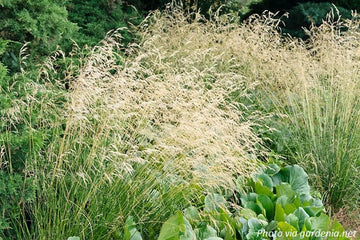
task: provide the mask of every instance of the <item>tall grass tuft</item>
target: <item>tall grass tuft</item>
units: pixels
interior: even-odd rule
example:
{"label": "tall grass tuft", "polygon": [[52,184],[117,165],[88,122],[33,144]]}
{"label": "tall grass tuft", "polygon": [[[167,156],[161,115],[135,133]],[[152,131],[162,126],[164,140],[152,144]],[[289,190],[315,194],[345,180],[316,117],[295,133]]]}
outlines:
{"label": "tall grass tuft", "polygon": [[282,49],[277,49],[275,53],[270,50],[268,54],[273,57],[272,62],[279,67],[271,68],[275,76],[265,79],[266,89],[275,106],[275,113],[283,117],[279,129],[282,135],[278,139],[278,143],[283,145],[287,149],[284,153],[293,161],[303,166],[310,175],[313,183],[322,194],[325,202],[329,208],[337,209],[345,205],[355,207],[359,206],[359,194],[360,180],[359,176],[360,158],[360,104],[359,100],[360,92],[359,75],[360,71],[359,58],[359,22],[355,20],[344,22],[334,19],[330,13],[327,20],[319,27],[313,27],[308,31],[309,41],[289,40],[283,45]]}
{"label": "tall grass tuft", "polygon": [[[170,15],[155,13],[151,18],[154,23],[151,27],[142,29],[142,42],[124,49],[120,45],[121,37],[115,30],[84,59],[80,70],[69,65],[69,75],[64,78],[70,81],[70,90],[66,92],[62,85],[64,80],[50,79],[51,71],[55,71],[54,60],[63,55],[57,54],[47,62],[37,81],[30,86],[36,90],[29,94],[30,102],[24,102],[24,110],[32,112],[31,103],[44,112],[39,117],[41,124],[30,130],[51,129],[52,138],[25,165],[38,187],[35,201],[24,207],[23,218],[13,220],[17,239],[65,239],[70,236],[78,236],[84,239],[111,239],[122,238],[124,224],[129,215],[134,218],[143,236],[150,239],[155,239],[163,222],[178,209],[183,209],[191,203],[198,205],[200,196],[208,192],[231,193],[238,185],[238,176],[247,177],[259,164],[257,157],[265,155],[260,139],[253,131],[257,113],[243,117],[237,103],[228,102],[228,95],[235,89],[246,98],[246,85],[242,76],[231,70],[231,62],[224,63],[218,49],[200,44],[196,34],[206,31],[212,24],[203,25],[199,22],[192,25],[187,22],[188,18],[178,11]],[[178,32],[193,31],[193,37],[176,42],[169,39],[182,37]],[[175,25],[166,32],[159,28],[158,33],[148,34],[157,28],[156,24]],[[79,71],[78,77],[72,77],[73,71]],[[56,97],[50,95],[58,93]]]}
{"label": "tall grass tuft", "polygon": [[[247,23],[252,32],[243,38],[248,40],[246,44],[243,40],[237,49],[245,65],[244,74],[250,80],[260,82],[254,96],[257,107],[265,112],[270,112],[274,116],[266,123],[279,130],[266,135],[272,139],[273,150],[283,155],[291,162],[300,164],[310,175],[311,182],[323,195],[324,201],[330,209],[337,209],[345,205],[358,208],[360,197],[359,192],[360,180],[359,176],[360,158],[360,104],[359,100],[360,92],[359,75],[360,71],[359,58],[359,21],[355,15],[353,20],[343,22],[334,18],[332,11],[321,26],[308,29],[309,39],[305,41],[283,36],[279,33],[274,32],[275,27],[268,30],[269,23],[276,27],[275,20],[270,15],[254,18]],[[246,54],[242,48],[251,50]]]}
{"label": "tall grass tuft", "polygon": [[[286,158],[288,162],[301,164],[311,176],[312,184],[321,192],[328,207],[336,209],[345,205],[358,206],[359,202],[359,141],[360,108],[358,99],[360,94],[359,81],[359,20],[355,14],[352,20],[341,21],[335,17],[333,9],[320,27],[313,27],[307,30],[308,40],[303,40],[282,35],[279,28],[282,23],[281,18],[267,11],[261,16],[254,15],[247,21],[239,25],[236,19],[230,15],[214,16],[212,21],[207,21],[195,16],[189,19],[180,14],[171,14],[159,21],[145,23],[145,35],[151,36],[152,40],[143,46],[154,50],[161,62],[161,66],[168,65],[180,72],[188,72],[189,55],[192,59],[197,59],[195,68],[217,72],[216,80],[232,75],[239,80],[235,86],[227,85],[232,89],[228,99],[240,109],[243,117],[248,113],[252,114],[261,112],[262,117],[252,121],[260,124],[256,126],[258,135],[268,142],[272,150]],[[162,58],[166,52],[168,57]],[[241,95],[237,95],[239,88]],[[159,47],[162,51],[158,52]]]}

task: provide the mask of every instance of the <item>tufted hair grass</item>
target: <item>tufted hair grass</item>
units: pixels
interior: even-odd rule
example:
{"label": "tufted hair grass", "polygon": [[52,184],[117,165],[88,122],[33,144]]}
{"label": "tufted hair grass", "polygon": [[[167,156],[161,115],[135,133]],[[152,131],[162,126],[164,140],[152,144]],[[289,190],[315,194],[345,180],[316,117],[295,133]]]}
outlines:
{"label": "tufted hair grass", "polygon": [[[188,15],[177,9],[152,13],[139,27],[140,42],[124,48],[120,45],[121,37],[116,31],[107,37],[83,59],[80,69],[69,65],[67,80],[71,79],[71,91],[65,92],[58,79],[48,80],[46,71],[39,75],[40,84],[35,83],[29,87],[36,89],[22,107],[31,112],[31,102],[38,104],[43,112],[40,128],[51,128],[54,136],[42,151],[35,153],[35,160],[27,162],[27,167],[39,186],[36,201],[25,210],[31,217],[31,224],[26,216],[17,223],[18,239],[53,239],[77,236],[86,239],[110,239],[122,237],[122,228],[127,217],[134,217],[142,234],[148,238],[155,238],[163,221],[177,209],[182,209],[190,204],[197,204],[200,196],[205,192],[220,191],[227,194],[240,187],[236,178],[249,176],[268,155],[262,144],[268,135],[279,147],[277,151],[290,162],[296,162],[306,169],[315,187],[323,194],[327,205],[336,207],[346,204],[358,204],[359,169],[360,155],[358,146],[360,129],[359,85],[358,81],[359,69],[358,22],[354,20],[344,23],[330,21],[309,30],[310,39],[306,41],[284,37],[278,31],[280,20],[270,13],[251,18],[240,25],[231,15],[215,16],[209,21],[196,14]],[[55,71],[50,60],[46,63],[48,71]],[[46,95],[49,89],[60,95]],[[60,97],[64,103],[60,105],[55,102]],[[71,75],[78,70],[76,77]],[[345,27],[349,30],[340,32]]]}
{"label": "tufted hair grass", "polygon": [[[151,17],[152,25],[147,28],[145,21],[140,30],[141,42],[123,49],[120,36],[116,31],[111,33],[83,59],[80,67],[69,64],[66,79],[72,81],[68,93],[61,88],[63,79],[53,79],[55,59],[64,57],[60,51],[49,59],[39,76],[38,82],[34,82],[31,87],[35,89],[30,99],[34,101],[44,111],[41,128],[52,129],[53,138],[35,158],[27,163],[27,167],[36,180],[38,188],[36,201],[28,206],[25,213],[31,215],[15,221],[17,238],[28,239],[54,239],[78,236],[84,239],[105,239],[122,238],[124,222],[129,216],[133,216],[143,236],[153,239],[159,231],[161,224],[176,210],[199,202],[199,197],[208,192],[221,192],[229,195],[235,190],[241,190],[239,179],[250,175],[259,164],[258,157],[267,155],[261,140],[253,130],[261,116],[257,113],[243,115],[241,104],[228,101],[228,95],[236,89],[241,96],[247,97],[247,85],[243,76],[232,70],[232,59],[227,55],[222,55],[217,47],[199,43],[198,34],[205,34],[208,29],[216,29],[210,22],[205,25],[197,21],[190,25],[183,13],[175,11],[170,15],[156,13]],[[47,91],[62,92],[56,97],[43,93]],[[157,29],[158,24],[164,25],[164,29]],[[60,104],[56,104],[57,98],[62,99]],[[31,111],[27,103],[23,107]],[[155,28],[159,32],[150,34]],[[165,32],[166,25],[170,26]],[[77,77],[73,76],[78,71]]]}

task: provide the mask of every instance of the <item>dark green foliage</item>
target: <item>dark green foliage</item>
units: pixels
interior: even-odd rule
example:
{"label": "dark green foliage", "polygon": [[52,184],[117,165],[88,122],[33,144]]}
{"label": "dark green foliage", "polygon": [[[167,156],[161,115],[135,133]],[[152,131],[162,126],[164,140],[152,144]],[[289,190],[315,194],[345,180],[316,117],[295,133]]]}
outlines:
{"label": "dark green foliage", "polygon": [[307,1],[309,0],[279,0],[275,1],[271,0],[263,0],[252,4],[249,6],[250,10],[243,18],[247,18],[251,15],[256,13],[261,14],[263,11],[268,10],[272,12],[279,12],[278,16],[281,16],[286,13],[289,13],[289,18],[282,18],[285,24],[285,25],[282,29],[284,33],[288,33],[293,36],[303,38],[307,36],[301,27],[308,27],[312,24],[316,25],[320,25],[330,11],[334,10],[334,20],[340,17],[343,19],[351,19],[352,17],[351,10],[360,10],[360,1],[339,0],[330,2],[321,0]]}
{"label": "dark green foliage", "polygon": [[0,20],[1,32],[1,37],[22,43],[27,42],[31,42],[31,49],[36,51],[39,55],[47,54],[55,49],[57,45],[59,45],[69,41],[73,34],[77,29],[76,24],[71,22],[67,19],[67,12],[65,6],[66,0],[45,0],[33,1],[27,0],[23,1],[17,0],[15,1],[6,1],[1,5],[0,10],[2,14],[2,19]]}
{"label": "dark green foliage", "polygon": [[[250,5],[251,11],[249,14],[250,15],[254,13],[260,13],[266,10],[269,10],[274,12],[279,11],[283,13],[288,10],[293,8],[300,4],[306,3],[307,2],[316,3],[329,2],[325,0],[311,0],[313,1],[305,0],[275,0],[277,1],[271,0],[263,0]],[[353,10],[359,10],[360,6],[360,1],[358,0],[334,0],[329,3],[332,3],[339,7],[341,7]]]}
{"label": "dark green foliage", "polygon": [[[24,1],[17,0],[13,1],[0,1],[0,10],[2,16],[0,20],[0,38],[6,40],[10,40],[7,49],[4,53],[1,61],[9,70],[10,75],[20,71],[20,60],[19,53],[22,46],[27,42],[29,42],[27,53],[32,61],[32,67],[37,63],[41,63],[47,55],[59,48],[66,52],[72,51],[73,40],[81,47],[85,45],[93,46],[104,38],[107,32],[114,29],[128,27],[132,24],[136,25],[141,22],[142,16],[135,8],[123,3],[119,0],[112,1],[102,0],[98,1],[60,0],[44,0],[36,1],[26,0]],[[124,29],[122,33],[125,43],[132,42],[135,36],[131,32]]]}
{"label": "dark green foliage", "polygon": [[[2,63],[1,61],[0,64],[0,91],[1,89],[1,88],[6,80],[7,70],[7,69]],[[8,43],[8,41],[6,41],[0,38],[0,57],[2,57],[2,56],[5,51],[6,47]]]}
{"label": "dark green foliage", "polygon": [[11,223],[10,221],[14,221],[16,219],[20,222],[24,220],[24,218],[29,213],[24,213],[26,205],[34,201],[36,196],[36,186],[34,182],[33,178],[24,177],[23,175],[18,173],[10,174],[5,171],[1,168],[0,175],[0,210],[2,214],[0,216],[0,238],[11,239],[14,235],[12,232],[13,228],[20,223],[16,222]]}
{"label": "dark green foliage", "polygon": [[171,0],[126,0],[128,1],[124,1],[124,5],[132,5],[140,11],[145,11],[145,12],[157,9],[161,9],[165,7],[165,5],[171,2]]}
{"label": "dark green foliage", "polygon": [[335,1],[335,3],[342,7],[353,10],[355,10],[359,11],[360,9],[360,1],[358,0],[339,0]]}
{"label": "dark green foliage", "polygon": [[[237,12],[241,15],[247,13],[249,9],[248,6],[251,4],[261,1],[262,0],[181,0],[173,1],[177,4],[183,6],[185,10],[200,11],[200,13],[208,17],[209,17],[209,13],[210,7],[214,13],[220,6],[221,8],[221,13]],[[171,0],[152,0],[148,1],[140,0],[128,0],[127,3],[132,5],[139,9],[147,11],[158,9],[163,9],[166,5],[172,2]]]}
{"label": "dark green foliage", "polygon": [[284,32],[289,33],[294,36],[300,37],[304,37],[305,33],[302,29],[302,27],[309,27],[313,25],[319,26],[327,17],[330,12],[333,12],[333,17],[335,20],[340,18],[344,19],[348,19],[352,18],[351,11],[344,8],[340,7],[335,8],[331,3],[327,2],[319,3],[308,2],[306,3],[300,4],[296,6],[289,11],[289,19],[284,19],[285,25]]}
{"label": "dark green foliage", "polygon": [[[277,1],[271,0],[262,0],[262,1],[254,3],[255,4],[250,5],[251,10],[249,13],[249,15],[256,13],[261,13],[266,10],[268,10],[274,12],[279,11],[283,13],[289,9],[301,3],[307,2],[309,0],[275,0]],[[320,0],[315,0],[311,2],[323,2]]]}
{"label": "dark green foliage", "polygon": [[[44,71],[47,81],[54,79],[63,79],[68,66],[72,65],[72,75],[77,75],[76,71],[81,65],[81,58],[84,51],[78,50],[81,54],[69,59],[59,51],[54,53],[51,61],[44,58],[59,47],[67,51],[71,50],[72,40],[78,41],[80,45],[93,45],[102,39],[109,30],[126,26],[127,22],[138,23],[140,15],[132,8],[123,6],[120,1],[88,1],[46,0],[35,1],[27,0],[15,0],[13,1],[0,1],[1,18],[0,23],[0,120],[0,239],[17,239],[17,226],[32,228],[35,222],[32,215],[32,203],[35,199],[36,183],[36,173],[32,166],[36,163],[41,165],[41,154],[54,139],[61,136],[61,127],[52,126],[60,115],[51,111],[60,109],[65,100],[61,95],[65,90],[65,83],[58,88],[49,84],[50,90],[39,81],[39,64],[43,61],[52,68]],[[128,42],[134,37],[124,30],[124,36]],[[25,72],[20,73],[25,61],[28,65]],[[67,6],[70,12],[70,17],[66,8]],[[43,103],[46,102],[47,107],[45,109]],[[30,42],[23,48],[25,42]]]}
{"label": "dark green foliage", "polygon": [[[104,0],[93,0],[87,1],[73,0],[67,4],[67,9],[69,13],[69,21],[76,23],[80,28],[80,30],[74,37],[76,41],[80,46],[86,44],[93,45],[103,39],[107,32],[114,29],[127,27],[129,23],[137,25],[142,18],[141,18],[139,13],[132,7],[125,5],[119,0],[110,1]],[[122,31],[126,42],[130,42],[133,36],[127,31]]]}

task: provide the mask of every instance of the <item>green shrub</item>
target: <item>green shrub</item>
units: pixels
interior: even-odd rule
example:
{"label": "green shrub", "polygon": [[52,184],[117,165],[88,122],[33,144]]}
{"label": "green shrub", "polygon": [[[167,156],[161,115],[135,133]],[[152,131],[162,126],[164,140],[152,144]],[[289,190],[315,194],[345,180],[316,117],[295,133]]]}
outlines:
{"label": "green shrub", "polygon": [[[141,14],[135,9],[125,4],[120,0],[113,1],[99,0],[101,1],[94,0],[88,1],[72,0],[67,5],[67,10],[69,14],[68,18],[70,22],[76,23],[79,28],[80,28],[78,33],[73,35],[74,40],[81,46],[86,45],[93,46],[103,39],[108,31],[120,28],[124,28],[130,26],[131,24],[138,25],[142,19]],[[133,41],[134,36],[128,31],[123,30],[122,32],[125,44],[126,43]]]}
{"label": "green shrub", "polygon": [[135,40],[135,35],[130,31],[125,29],[125,27],[131,27],[140,23],[142,16],[137,10],[130,6],[124,4],[120,1],[93,1],[61,0],[21,1],[18,0],[14,1],[4,1],[0,3],[0,9],[2,13],[2,17],[0,20],[0,37],[10,42],[3,56],[2,63],[8,68],[10,76],[21,71],[19,53],[26,42],[27,44],[27,53],[33,64],[28,67],[35,69],[37,64],[41,64],[51,53],[60,49],[67,53],[71,52],[75,44],[81,48],[87,45],[92,47],[103,39],[108,31],[114,30],[120,28],[123,36],[123,43],[126,44]]}
{"label": "green shrub", "polygon": [[281,0],[274,1],[270,0],[262,0],[264,1],[255,2],[247,7],[251,10],[246,13],[244,17],[246,20],[253,14],[262,14],[263,12],[268,10],[272,12],[280,12],[280,17],[283,14],[288,13],[288,17],[281,17],[285,24],[286,25],[281,28],[283,33],[287,33],[294,37],[307,38],[305,31],[301,28],[309,28],[313,24],[318,26],[327,18],[327,14],[331,11],[333,11],[333,19],[341,18],[342,19],[351,19],[352,15],[351,10],[356,10],[360,8],[359,1],[341,1],[343,0],[329,2],[323,1],[317,1],[299,0],[295,1]]}
{"label": "green shrub", "polygon": [[2,38],[24,43],[25,42],[31,42],[30,48],[41,55],[45,55],[55,50],[57,45],[63,44],[70,40],[74,33],[78,29],[75,23],[70,22],[67,18],[68,14],[65,7],[67,0],[53,1],[55,0],[25,1],[15,1],[3,1],[0,7],[2,14],[0,22]]}

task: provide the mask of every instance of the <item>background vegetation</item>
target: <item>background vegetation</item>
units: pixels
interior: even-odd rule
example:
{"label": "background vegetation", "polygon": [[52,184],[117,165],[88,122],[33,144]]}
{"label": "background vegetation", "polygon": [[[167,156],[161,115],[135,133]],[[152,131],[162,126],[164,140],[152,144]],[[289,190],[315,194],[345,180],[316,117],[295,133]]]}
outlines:
{"label": "background vegetation", "polygon": [[[174,214],[187,226],[178,210],[182,210],[194,229],[213,218],[204,211],[212,195],[221,202],[225,201],[232,217],[238,217],[236,208],[246,208],[238,193],[249,187],[244,182],[264,163],[275,161],[279,164],[298,164],[308,173],[311,186],[320,193],[320,198],[331,217],[339,212],[345,227],[355,230],[359,208],[359,154],[358,141],[360,137],[359,74],[359,19],[350,10],[360,8],[358,1],[270,1],[201,1],[185,1],[166,5],[170,1],[136,1],[18,0],[14,1],[0,0],[0,119],[0,239],[54,239],[78,236],[82,239],[122,239],[130,233],[149,239],[156,239],[164,222]],[[191,205],[206,215],[202,221],[195,220],[185,214]],[[231,220],[227,218],[218,227],[211,225],[218,237]],[[249,215],[266,221],[255,211]],[[217,208],[216,219],[223,213]],[[274,14],[263,10],[280,11]],[[289,11],[289,17],[282,16]],[[245,239],[248,233],[242,232]]]}

